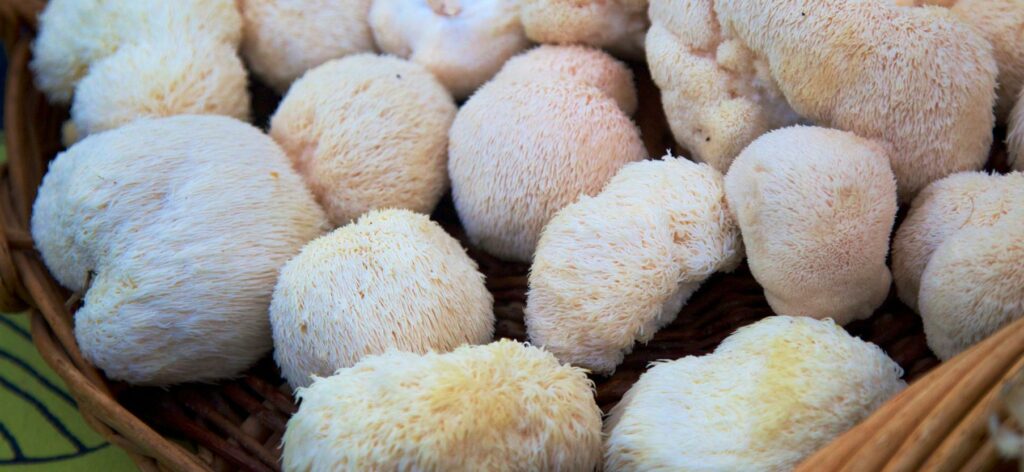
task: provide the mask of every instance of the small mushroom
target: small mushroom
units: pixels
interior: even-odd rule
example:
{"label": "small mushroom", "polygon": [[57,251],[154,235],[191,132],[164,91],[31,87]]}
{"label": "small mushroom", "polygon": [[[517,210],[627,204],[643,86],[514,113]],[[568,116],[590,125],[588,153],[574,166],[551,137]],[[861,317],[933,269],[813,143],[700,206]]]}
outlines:
{"label": "small mushroom", "polygon": [[180,114],[207,114],[231,116],[240,120],[248,120],[250,109],[246,71],[235,51],[228,45],[215,42],[183,45],[175,41],[160,40],[124,46],[112,55],[95,63],[87,76],[82,79],[76,88],[71,113],[75,133],[78,137],[115,128],[140,118],[155,118]]}
{"label": "small mushroom", "polygon": [[52,102],[62,104],[70,103],[75,86],[87,75],[94,64],[118,51],[123,46],[157,40],[174,39],[179,46],[195,40],[211,40],[237,48],[241,38],[241,18],[232,0],[136,0],[126,1],[104,0],[49,0],[39,18],[39,33],[32,47],[33,55],[31,66],[36,78],[36,83]]}
{"label": "small mushroom", "polygon": [[606,426],[605,471],[690,470],[721,470],[768,471],[792,470],[800,461],[865,418],[904,387],[901,368],[877,346],[849,335],[832,321],[798,317],[773,316],[738,330],[723,341],[713,354],[657,363],[641,376],[612,411]]}
{"label": "small mushroom", "polygon": [[383,52],[403,57],[423,65],[435,75],[457,99],[465,98],[493,76],[508,59],[529,45],[519,21],[517,1],[513,0],[374,0],[369,15],[369,21],[377,44]]}
{"label": "small mushroom", "polygon": [[882,146],[848,132],[812,127],[790,127],[770,132],[751,143],[736,159],[725,178],[725,186],[730,208],[737,217],[753,275],[764,288],[767,299],[775,313],[794,316],[829,316],[840,324],[869,317],[887,296],[892,278],[886,263],[889,239],[897,209],[895,178],[889,167],[888,151]]}
{"label": "small mushroom", "polygon": [[292,82],[301,77],[306,71],[331,60],[355,54],[375,51],[374,41],[367,18],[373,0],[237,0],[244,22],[244,38],[242,44],[242,53],[253,72],[268,85],[280,93],[286,92]]}
{"label": "small mushroom", "polygon": [[[450,130],[448,167],[455,207],[472,243],[501,258],[524,261],[530,261],[543,227],[556,212],[582,194],[595,195],[624,164],[643,159],[646,153],[637,128],[612,97],[599,88],[573,78],[525,80],[504,80],[502,72],[473,95],[459,111]],[[593,77],[592,73],[577,73],[578,77]]]}
{"label": "small mushroom", "polygon": [[691,294],[714,272],[734,269],[743,256],[739,229],[726,206],[722,175],[709,166],[667,156],[662,160],[626,164],[596,197],[584,197],[559,211],[544,228],[531,269],[525,320],[531,341],[556,355],[560,360],[601,373],[612,373],[636,341],[648,342],[658,329],[671,322]]}
{"label": "small mushroom", "polygon": [[311,386],[296,391],[301,404],[297,413],[289,420],[283,440],[283,468],[287,471],[314,470],[456,470],[481,471],[542,470],[595,470],[601,463],[601,413],[593,397],[593,384],[582,369],[560,364],[552,355],[540,349],[507,340],[481,346],[464,346],[446,354],[428,353],[423,355],[394,351],[364,358],[361,362],[330,377],[316,379]]}
{"label": "small mushroom", "polygon": [[623,63],[597,49],[580,46],[564,46],[542,45],[509,60],[501,70],[500,80],[504,81],[577,80],[600,89],[608,96],[614,99],[625,114],[633,115],[637,107],[637,94],[632,70]]}
{"label": "small mushroom", "polygon": [[117,129],[87,137],[52,161],[34,205],[30,231],[47,267],[61,285],[84,296],[84,305],[74,313],[74,333],[84,357],[103,370],[109,378],[144,385],[164,385],[194,381],[207,382],[238,375],[271,349],[270,325],[267,314],[278,271],[306,242],[318,236],[326,227],[326,218],[278,145],[254,127],[226,117],[184,115],[168,118],[139,120]]}
{"label": "small mushroom", "polygon": [[272,117],[270,135],[285,149],[335,225],[347,224],[370,210],[384,208],[403,208],[425,213],[431,212],[449,186],[446,168],[447,134],[456,113],[454,101],[447,91],[423,66],[391,56],[360,54],[329,62],[310,71],[293,85]]}
{"label": "small mushroom", "polygon": [[457,241],[426,216],[404,210],[385,210],[368,213],[359,220],[311,242],[283,268],[274,293],[270,314],[277,363],[293,388],[310,385],[313,376],[328,376],[338,369],[352,366],[365,356],[393,349],[422,353],[434,350],[449,351],[463,344],[483,344],[491,341],[494,329],[493,300],[476,265]]}
{"label": "small mushroom", "polygon": [[901,202],[909,202],[926,184],[956,172],[982,168],[991,145],[997,68],[991,45],[974,29],[944,10],[932,8],[906,8],[884,1],[844,1],[651,0],[652,27],[647,37],[647,58],[675,137],[694,151],[696,157],[725,171],[738,152],[767,130],[792,124],[800,117],[814,123],[892,145],[890,159]]}
{"label": "small mushroom", "polygon": [[527,37],[539,43],[568,44],[582,44],[605,49],[629,59],[643,59],[644,37],[649,27],[648,14],[648,0],[522,0],[520,15]]}
{"label": "small mushroom", "polygon": [[918,310],[922,318],[928,345],[940,359],[949,359],[1024,314],[1024,276],[1019,269],[1024,251],[1024,210],[1020,209],[1024,198],[1024,173],[1015,172],[1006,175],[990,175],[982,173],[959,173],[933,183],[916,198],[908,215],[896,233],[893,244],[893,271],[899,296],[909,306]]}

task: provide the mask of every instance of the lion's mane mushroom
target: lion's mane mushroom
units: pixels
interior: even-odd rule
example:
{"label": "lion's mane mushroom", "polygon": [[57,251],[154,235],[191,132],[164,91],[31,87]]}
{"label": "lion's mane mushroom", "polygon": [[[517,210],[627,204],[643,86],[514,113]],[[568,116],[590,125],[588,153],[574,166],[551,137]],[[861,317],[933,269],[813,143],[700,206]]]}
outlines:
{"label": "lion's mane mushroom", "polygon": [[500,81],[535,81],[548,79],[553,80],[577,80],[598,88],[615,100],[625,114],[633,115],[637,108],[637,93],[634,83],[633,72],[628,66],[597,49],[581,46],[564,46],[542,45],[509,60],[501,70]]}
{"label": "lion's mane mushroom", "polygon": [[72,104],[72,118],[66,130],[67,144],[89,134],[114,128],[140,118],[152,118],[183,114],[207,114],[224,115],[246,120],[250,114],[245,68],[235,53],[241,36],[241,19],[231,0],[165,2],[156,0],[123,1],[107,0],[55,0],[48,3],[40,18],[40,33],[33,46],[32,68],[38,84],[52,102]]}
{"label": "lion's mane mushroom", "polygon": [[711,354],[655,364],[633,385],[613,411],[606,425],[605,471],[679,470],[790,470],[802,459],[860,421],[904,387],[901,368],[878,347],[849,335],[832,321],[797,317],[773,316],[736,331]]}
{"label": "lion's mane mushroom", "polygon": [[355,469],[364,470],[456,470],[479,471],[545,470],[595,470],[601,462],[601,413],[593,397],[593,385],[582,369],[560,364],[555,357],[541,349],[506,340],[482,346],[463,346],[448,354],[429,353],[424,355],[394,351],[365,358],[353,367],[340,370],[332,377],[317,379],[310,387],[297,390],[302,406],[289,421],[283,440],[283,466],[286,471]]}
{"label": "lion's mane mushroom", "polygon": [[241,52],[254,73],[268,85],[283,94],[292,83],[307,71],[333,59],[338,59],[348,55],[375,51],[375,44],[367,18],[373,0],[237,0],[245,24]]}
{"label": "lion's mane mushroom", "polygon": [[178,114],[202,114],[225,115],[248,121],[250,104],[247,89],[247,77],[243,64],[233,49],[221,44],[208,42],[192,45],[182,45],[173,41],[161,40],[124,46],[116,53],[93,65],[89,74],[81,80],[75,91],[71,113],[75,134],[80,137],[118,127],[142,117],[163,117]]}
{"label": "lion's mane mushroom", "polygon": [[475,263],[454,238],[426,216],[405,210],[385,210],[368,213],[357,221],[309,243],[282,270],[274,294],[270,310],[276,360],[284,376],[293,387],[307,386],[314,376],[328,376],[340,368],[352,366],[364,356],[394,349],[423,353],[432,350],[449,351],[465,343],[479,344],[491,342],[494,327],[493,300]]}
{"label": "lion's mane mushroom", "polygon": [[831,317],[841,324],[868,317],[886,299],[892,279],[886,261],[889,239],[897,210],[896,185],[886,150],[880,145],[847,132],[811,127],[792,127],[773,131],[757,139],[740,154],[725,177],[725,186],[730,209],[737,216],[752,273],[764,289],[769,303],[776,314]]}
{"label": "lion's mane mushroom", "polygon": [[643,59],[644,37],[650,24],[648,20],[648,0],[522,0],[520,10],[521,20],[528,38],[539,43],[570,44],[583,44],[609,50],[615,54],[631,59]]}
{"label": "lion's mane mushroom", "polygon": [[742,259],[742,246],[738,228],[728,211],[721,174],[708,165],[667,157],[662,160],[626,164],[597,197],[584,197],[559,211],[544,228],[531,269],[525,319],[531,341],[556,355],[560,360],[601,373],[611,373],[636,341],[646,342],[663,326],[672,321],[689,296],[714,272],[733,269]]}
{"label": "lion's mane mushroom", "polygon": [[940,8],[903,8],[886,2],[841,0],[755,2],[745,0],[652,0],[651,15],[654,23],[647,37],[647,55],[654,79],[662,91],[663,101],[674,135],[698,157],[723,171],[745,146],[767,130],[795,122],[794,112],[812,122],[892,144],[891,165],[898,182],[900,201],[908,201],[928,183],[955,172],[980,168],[985,162],[992,139],[996,68],[991,45],[970,27]]}
{"label": "lion's mane mushroom", "polygon": [[326,227],[326,218],[284,154],[273,141],[251,126],[226,117],[180,116],[137,121],[118,129],[88,137],[55,159],[44,179],[32,212],[32,234],[45,263],[59,283],[73,291],[85,293],[83,306],[75,313],[75,335],[84,355],[111,378],[139,384],[164,385],[190,381],[210,381],[238,374],[272,348],[267,312],[279,268]]}
{"label": "lion's mane mushroom", "polygon": [[893,273],[900,298],[921,314],[929,347],[942,359],[948,359],[1024,314],[1024,273],[1019,269],[1024,250],[1024,173],[1015,172],[1007,175],[990,175],[982,173],[959,173],[933,183],[916,198],[908,215],[896,233],[893,244]]}
{"label": "lion's mane mushroom", "polygon": [[947,7],[959,18],[973,27],[992,44],[994,54],[999,70],[997,80],[999,86],[995,112],[999,121],[1006,120],[1024,85],[1024,3],[1019,0],[897,0],[898,5],[915,6],[931,5]]}
{"label": "lion's mane mushroom", "polygon": [[407,58],[426,67],[459,99],[466,97],[497,73],[505,61],[529,45],[518,18],[518,3],[513,0],[374,0],[370,11],[369,20],[377,44],[383,52]]}
{"label": "lion's mane mushroom", "polygon": [[[529,80],[504,78],[504,70],[473,95],[459,111],[450,130],[448,167],[456,209],[472,243],[499,257],[524,261],[531,259],[542,229],[554,213],[583,194],[596,194],[623,164],[643,159],[646,153],[637,129],[612,95],[582,79],[599,76],[588,72]],[[593,61],[580,61],[581,67],[601,66]]]}
{"label": "lion's mane mushroom", "polygon": [[329,62],[310,71],[292,86],[272,118],[270,134],[288,153],[335,225],[347,224],[369,210],[381,208],[404,208],[426,213],[432,210],[448,187],[446,167],[448,138],[447,133],[457,111],[451,95],[423,66],[396,57],[360,54]]}

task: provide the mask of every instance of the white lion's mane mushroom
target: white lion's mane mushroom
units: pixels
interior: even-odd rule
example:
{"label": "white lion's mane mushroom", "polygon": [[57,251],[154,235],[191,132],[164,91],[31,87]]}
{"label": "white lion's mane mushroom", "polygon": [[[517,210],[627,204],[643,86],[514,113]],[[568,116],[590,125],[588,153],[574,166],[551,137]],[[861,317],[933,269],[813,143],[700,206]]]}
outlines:
{"label": "white lion's mane mushroom", "polygon": [[270,311],[276,361],[292,387],[305,387],[312,381],[312,376],[327,377],[339,369],[353,366],[364,356],[392,349],[422,353],[433,350],[449,351],[463,344],[483,344],[491,341],[494,327],[493,300],[475,263],[454,238],[426,216],[405,210],[383,210],[366,214],[353,224],[345,226],[306,245],[301,253],[284,266],[275,289]]}
{"label": "white lion's mane mushroom", "polygon": [[999,71],[997,79],[998,85],[998,97],[995,110],[997,120],[1002,121],[1006,120],[1024,85],[1024,3],[1019,0],[897,0],[898,5],[915,6],[931,5],[947,7],[959,18],[972,26],[991,43]]}
{"label": "white lion's mane mushroom", "polygon": [[205,114],[230,116],[242,120],[248,120],[250,108],[245,69],[235,50],[225,44],[207,41],[194,44],[183,44],[173,39],[155,41],[123,46],[118,52],[94,64],[88,75],[81,80],[75,91],[71,113],[75,134],[80,137],[118,127],[140,118],[155,118],[181,114]]}
{"label": "white lion's mane mushroom", "polygon": [[613,410],[606,426],[605,471],[687,470],[732,470],[755,471],[790,470],[801,460],[859,422],[904,387],[901,368],[878,347],[849,335],[832,321],[798,317],[773,316],[738,330],[721,344],[713,354],[658,363],[642,375]]}
{"label": "white lion's mane mushroom", "polygon": [[36,76],[36,83],[52,102],[70,103],[75,86],[89,71],[93,64],[113,54],[124,45],[170,38],[182,43],[197,39],[203,39],[221,42],[236,48],[241,40],[241,19],[233,0],[181,0],[170,2],[163,0],[50,0],[39,18],[39,33],[33,45],[33,56],[31,67]]}
{"label": "white lion's mane mushroom", "polygon": [[368,357],[353,367],[340,370],[332,377],[317,379],[310,387],[297,390],[302,405],[289,421],[283,440],[283,468],[287,471],[318,470],[440,470],[493,471],[535,470],[593,471],[601,464],[601,413],[594,399],[593,387],[584,370],[561,364],[544,350],[507,340],[481,346],[463,346],[448,354],[431,353],[423,355],[396,351]]}
{"label": "white lion's mane mushroom", "polygon": [[519,20],[517,0],[374,0],[370,11],[369,20],[376,42],[383,52],[406,58],[423,65],[435,75],[457,99],[465,98],[493,76],[508,59],[529,45]]}
{"label": "white lion's mane mushroom", "polygon": [[268,85],[283,94],[292,83],[307,71],[328,61],[341,58],[348,55],[375,51],[375,44],[367,18],[373,0],[237,0],[244,22],[244,34],[242,44],[242,53],[253,72]]}
{"label": "white lion's mane mushroom", "polygon": [[31,64],[38,85],[52,101],[60,103],[72,102],[71,120],[65,127],[65,144],[70,144],[89,134],[115,128],[140,118],[154,118],[185,114],[225,115],[244,120],[250,118],[246,71],[236,52],[241,35],[241,17],[231,0],[165,2],[154,0],[127,1],[104,0],[53,0],[40,17],[40,33],[33,47],[34,58]]}
{"label": "white lion's mane mushroom", "polygon": [[806,120],[892,145],[891,166],[897,179],[900,200],[906,202],[930,182],[956,172],[982,168],[991,145],[997,68],[990,44],[971,27],[941,8],[904,8],[886,2],[833,0],[760,2],[745,0],[652,0],[651,17],[655,20],[647,37],[647,55],[654,79],[661,89],[664,106],[675,136],[699,158],[723,170],[743,147],[766,130],[794,122],[789,107]]}
{"label": "white lion's mane mushroom", "polygon": [[725,186],[730,210],[737,216],[752,273],[765,290],[768,301],[775,313],[794,316],[830,317],[840,324],[869,317],[887,296],[892,278],[886,263],[889,239],[897,209],[896,185],[886,150],[882,145],[847,132],[813,127],[792,127],[773,131],[757,139],[740,154],[725,177]]}
{"label": "white lion's mane mushroom", "polygon": [[710,166],[668,156],[661,160],[626,164],[597,197],[584,197],[559,211],[544,228],[531,269],[525,320],[531,341],[556,355],[560,360],[601,373],[612,373],[636,341],[648,342],[657,330],[671,322],[691,294],[714,272],[734,269],[743,256],[739,229],[727,209],[722,175]]}
{"label": "white lion's mane mushroom", "polygon": [[581,46],[565,46],[541,45],[515,57],[508,61],[501,70],[499,79],[505,81],[578,80],[601,90],[616,101],[625,114],[632,116],[637,109],[638,101],[632,70],[622,62],[597,49]]}
{"label": "white lion's mane mushroom", "polygon": [[920,193],[893,240],[893,272],[900,299],[921,314],[928,344],[939,358],[948,359],[1024,314],[1024,275],[1019,269],[1024,247],[1024,173],[1015,172],[1005,175],[990,175],[982,173],[960,173],[935,182]]}
{"label": "white lion's mane mushroom", "polygon": [[428,214],[449,187],[446,166],[449,129],[456,113],[454,101],[445,88],[421,65],[391,56],[360,54],[326,63],[310,71],[293,85],[272,118],[270,133],[290,156],[335,225],[346,224],[370,210],[384,208],[404,208]]}
{"label": "white lion's mane mushroom", "polygon": [[[646,153],[637,128],[612,96],[582,78],[597,77],[588,71],[533,80],[503,79],[504,70],[473,95],[459,111],[450,131],[448,167],[455,207],[472,243],[501,258],[524,261],[530,261],[543,227],[556,211],[574,201],[582,194],[595,195],[624,164],[643,159]],[[581,60],[581,66],[593,67],[601,64]]]}
{"label": "white lion's mane mushroom", "polygon": [[84,355],[111,378],[137,384],[164,385],[191,381],[211,381],[239,374],[271,349],[270,325],[267,314],[279,268],[308,241],[318,236],[326,226],[326,218],[278,145],[255,128],[227,117],[182,116],[140,121],[84,139],[52,162],[34,203],[32,235],[48,269],[61,284],[74,292],[85,292],[83,305],[75,314],[75,335]]}
{"label": "white lion's mane mushroom", "polygon": [[617,55],[630,59],[642,59],[644,54],[644,37],[650,24],[648,17],[648,0],[521,0],[520,15],[527,37],[539,43],[568,44],[583,44],[608,50]]}

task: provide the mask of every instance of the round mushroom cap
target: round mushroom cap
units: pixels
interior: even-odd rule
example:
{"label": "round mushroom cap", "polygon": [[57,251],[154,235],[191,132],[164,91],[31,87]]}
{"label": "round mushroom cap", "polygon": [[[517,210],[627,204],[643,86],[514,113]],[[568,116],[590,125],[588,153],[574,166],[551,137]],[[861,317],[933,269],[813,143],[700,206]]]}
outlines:
{"label": "round mushroom cap", "polygon": [[84,305],[74,314],[75,336],[84,356],[112,378],[137,384],[162,385],[193,381],[212,381],[239,374],[271,349],[270,323],[267,314],[279,268],[326,227],[326,218],[280,148],[256,128],[227,117],[185,115],[168,118],[139,120],[111,131],[92,135],[58,156],[51,164],[33,208],[32,235],[48,269],[69,291],[84,292]]}
{"label": "round mushroom cap", "polygon": [[900,299],[921,313],[928,345],[939,358],[947,360],[1021,316],[1024,299],[1021,283],[1024,279],[1019,269],[1024,243],[1024,209],[1020,206],[1024,198],[1024,173],[1014,172],[1006,175],[971,173],[956,174],[934,183],[921,192],[895,236],[893,246],[893,270]]}
{"label": "round mushroom cap", "polygon": [[528,38],[539,43],[570,44],[583,44],[609,50],[616,54],[632,59],[639,59],[643,57],[644,36],[649,26],[647,0],[522,0],[520,17]]}
{"label": "round mushroom cap", "polygon": [[709,166],[668,156],[660,161],[644,161],[625,165],[597,197],[584,197],[559,211],[544,228],[530,272],[525,321],[531,341],[556,355],[560,360],[604,374],[613,372],[636,341],[647,343],[660,328],[671,322],[690,295],[714,272],[734,269],[743,257],[739,229],[726,206],[722,175]]}
{"label": "round mushroom cap", "polygon": [[403,208],[424,213],[431,212],[448,187],[446,167],[449,129],[456,114],[456,106],[446,89],[421,65],[390,56],[363,54],[329,62],[312,70],[293,85],[272,118],[270,134],[286,151],[335,225],[347,224],[370,210],[384,208]]}
{"label": "round mushroom cap", "polygon": [[420,353],[431,351],[449,351],[463,344],[483,344],[491,341],[494,329],[493,298],[486,288],[483,276],[458,242],[426,216],[405,210],[385,210],[368,213],[353,224],[345,226],[308,244],[281,271],[270,309],[276,361],[292,387],[309,386],[313,376],[329,376],[338,369],[352,366],[365,356],[395,349]]}
{"label": "round mushroom cap", "polygon": [[242,53],[253,72],[268,85],[280,93],[287,91],[290,84],[309,70],[331,60],[358,53],[373,52],[375,48],[373,37],[367,20],[372,0],[237,0],[244,22],[244,35],[242,43]]}
{"label": "round mushroom cap", "polygon": [[455,206],[471,243],[501,258],[524,261],[531,259],[542,229],[555,212],[584,194],[595,195],[625,163],[644,159],[646,152],[636,127],[614,101],[597,88],[574,81],[503,82],[499,80],[485,85],[459,110],[450,132],[448,167]]}
{"label": "round mushroom cap", "polygon": [[929,262],[940,245],[957,232],[968,227],[990,227],[1011,213],[1016,214],[1023,210],[1020,202],[1024,202],[1024,173],[1016,172],[1001,176],[977,172],[955,174],[932,184],[919,194],[906,217],[895,234],[892,246],[892,261],[893,273],[898,295],[902,301],[915,310],[919,308],[919,295],[923,274]]}
{"label": "round mushroom cap", "polygon": [[153,118],[184,114],[206,114],[230,116],[244,121],[249,119],[249,98],[246,72],[234,49],[223,43],[209,42],[193,45],[185,45],[170,41],[153,41],[121,47],[117,52],[93,65],[90,72],[77,86],[71,113],[78,137],[115,128],[140,118]]}
{"label": "round mushroom cap", "polygon": [[317,379],[310,387],[297,390],[301,403],[299,411],[290,419],[283,440],[283,468],[287,471],[310,470],[455,470],[478,471],[547,470],[595,470],[601,463],[601,413],[594,399],[593,385],[582,369],[560,364],[552,355],[540,349],[507,340],[481,346],[463,346],[448,354],[430,353],[423,355],[394,351],[366,358],[353,367],[340,370],[332,377]]}
{"label": "round mushroom cap", "polygon": [[[779,110],[777,103],[760,103],[762,93],[777,89],[794,112],[812,122],[892,145],[891,166],[897,179],[900,201],[907,202],[930,182],[954,173],[983,167],[991,145],[997,68],[990,44],[971,27],[943,8],[902,8],[890,2],[832,0],[813,2],[790,0],[778,2],[754,2],[746,0],[652,0],[651,18],[664,18],[665,27],[652,26],[647,42],[652,75],[663,92],[663,103],[677,139],[690,146],[702,139],[718,142],[717,128],[743,132],[726,133],[724,162],[758,136],[764,125],[770,128],[782,125],[767,117],[780,116],[764,110]],[[746,80],[753,90],[732,82],[733,71],[758,80]],[[706,21],[694,27],[688,21],[690,11]],[[694,99],[700,105],[690,113],[678,109],[692,106]],[[766,17],[787,19],[783,21],[763,21]]]}
{"label": "round mushroom cap", "polygon": [[724,180],[730,208],[738,219],[752,274],[765,289],[766,298],[775,313],[794,316],[830,317],[840,324],[869,317],[887,296],[892,279],[886,264],[890,236],[897,210],[896,184],[885,147],[844,131],[810,127],[792,127],[773,131],[757,139],[738,156]]}
{"label": "round mushroom cap", "polygon": [[459,99],[467,97],[496,73],[508,59],[529,45],[518,18],[518,3],[514,0],[375,0],[370,10],[369,21],[377,44],[383,52],[407,58],[426,67]]}
{"label": "round mushroom cap", "polygon": [[657,363],[641,376],[612,411],[606,426],[605,471],[675,470],[790,470],[801,460],[868,416],[871,412],[904,387],[901,368],[878,347],[851,336],[832,321],[798,317],[773,316],[741,329],[721,343],[713,354]]}
{"label": "round mushroom cap", "polygon": [[615,101],[626,115],[633,115],[637,107],[637,97],[632,70],[622,62],[597,49],[580,46],[562,46],[542,45],[509,60],[502,69],[496,79],[506,81],[536,81],[545,79],[558,80],[578,80],[601,90]]}
{"label": "round mushroom cap", "polygon": [[935,250],[922,275],[919,306],[928,345],[940,359],[947,360],[1016,320],[1024,316],[1024,273],[1021,269],[1021,263],[1024,259],[1024,215],[1017,211],[1013,217],[1006,217],[994,225],[985,227],[969,227],[954,233]]}
{"label": "round mushroom cap", "polygon": [[55,103],[69,103],[76,84],[88,74],[92,65],[119,50],[122,46],[154,40],[173,39],[180,45],[195,40],[209,40],[225,43],[233,48],[237,47],[241,39],[241,19],[233,0],[178,0],[171,2],[164,0],[49,0],[39,19],[39,33],[33,45],[32,69],[35,74],[37,86]]}

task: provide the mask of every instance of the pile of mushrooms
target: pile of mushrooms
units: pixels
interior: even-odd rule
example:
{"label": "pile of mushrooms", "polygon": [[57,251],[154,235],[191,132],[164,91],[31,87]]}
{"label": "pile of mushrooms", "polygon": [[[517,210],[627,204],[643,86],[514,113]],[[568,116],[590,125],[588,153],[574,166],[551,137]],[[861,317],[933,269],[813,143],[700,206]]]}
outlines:
{"label": "pile of mushrooms", "polygon": [[[919,312],[929,349],[946,361],[1024,314],[1024,14],[1020,0],[520,0],[51,0],[41,15],[31,63],[37,85],[53,103],[71,105],[65,150],[52,161],[34,204],[30,230],[42,259],[58,283],[85,298],[74,316],[74,334],[84,356],[112,379],[154,387],[233,378],[270,353],[301,404],[283,436],[285,470],[786,470],[847,430],[904,387],[903,370],[882,348],[850,336],[843,326],[873,316],[887,299]],[[609,374],[671,322],[707,280],[739,268],[755,278],[773,315],[738,330],[709,355],[666,360],[651,365],[604,421],[591,380]],[[495,339],[494,299],[476,253],[528,266],[524,342]],[[251,79],[283,96],[264,131],[249,125]],[[637,122],[649,120],[652,107],[681,146],[670,151],[645,148]],[[1004,130],[1010,171],[985,173],[996,128]],[[436,208],[453,208],[461,229],[430,219]],[[636,86],[653,81],[661,102]]]}

